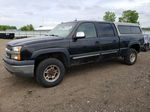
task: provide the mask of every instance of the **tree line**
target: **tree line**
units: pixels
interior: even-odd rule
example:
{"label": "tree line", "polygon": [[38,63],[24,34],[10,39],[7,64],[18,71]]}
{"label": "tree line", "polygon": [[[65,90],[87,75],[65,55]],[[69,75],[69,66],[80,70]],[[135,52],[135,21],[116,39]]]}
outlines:
{"label": "tree line", "polygon": [[0,25],[0,30],[2,31],[6,31],[8,29],[17,29],[16,26],[12,26],[4,25]]}
{"label": "tree line", "polygon": [[[0,25],[0,31],[13,30],[17,30],[17,27],[15,26],[4,25]],[[18,29],[21,31],[34,31],[34,28],[32,24],[28,24],[30,25],[23,26]]]}
{"label": "tree line", "polygon": [[[137,11],[133,10],[127,10],[122,12],[122,16],[118,18],[119,23],[120,22],[135,23],[139,23],[138,18],[139,20],[139,15]],[[106,14],[103,16],[103,20],[109,22],[115,22],[117,17],[116,18],[116,14],[113,12],[108,11],[104,13]]]}
{"label": "tree line", "polygon": [[[139,13],[135,10],[126,10],[122,12],[122,16],[120,17],[118,17],[118,22],[135,23],[140,24],[139,20],[138,22],[139,17]],[[103,17],[103,20],[107,22],[116,22],[116,20],[117,18],[115,13],[113,12],[108,11],[106,12],[105,13]],[[149,30],[150,32],[150,28],[141,28],[144,30]]]}

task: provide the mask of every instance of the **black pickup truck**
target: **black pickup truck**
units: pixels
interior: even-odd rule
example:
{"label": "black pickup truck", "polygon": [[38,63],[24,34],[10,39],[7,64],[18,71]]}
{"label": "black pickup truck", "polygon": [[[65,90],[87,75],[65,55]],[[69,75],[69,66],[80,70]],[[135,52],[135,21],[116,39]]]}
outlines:
{"label": "black pickup truck", "polygon": [[47,36],[43,37],[36,37],[24,39],[15,40],[10,42],[6,45],[6,56],[3,58],[5,67],[8,71],[15,75],[20,76],[35,77],[38,83],[45,87],[51,87],[59,84],[63,79],[65,73],[67,69],[74,65],[77,65],[89,62],[99,61],[106,58],[119,57],[123,57],[125,64],[132,65],[137,61],[137,55],[140,51],[144,44],[144,40],[141,28],[137,24],[121,23],[100,22],[98,21],[74,21],[70,22],[62,23],[56,26]]}

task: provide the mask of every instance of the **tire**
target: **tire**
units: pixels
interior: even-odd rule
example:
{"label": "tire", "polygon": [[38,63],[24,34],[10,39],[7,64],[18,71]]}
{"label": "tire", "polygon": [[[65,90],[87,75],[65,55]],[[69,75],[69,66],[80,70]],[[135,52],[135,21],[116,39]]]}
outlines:
{"label": "tire", "polygon": [[132,65],[136,63],[137,59],[137,51],[134,49],[129,49],[127,52],[127,54],[124,58],[124,60],[125,64],[130,65]]}
{"label": "tire", "polygon": [[62,62],[57,59],[53,58],[49,58],[47,59],[46,59],[39,64],[36,70],[36,79],[39,84],[45,87],[52,87],[57,85],[62,82],[62,81],[64,77],[65,72],[65,68]]}

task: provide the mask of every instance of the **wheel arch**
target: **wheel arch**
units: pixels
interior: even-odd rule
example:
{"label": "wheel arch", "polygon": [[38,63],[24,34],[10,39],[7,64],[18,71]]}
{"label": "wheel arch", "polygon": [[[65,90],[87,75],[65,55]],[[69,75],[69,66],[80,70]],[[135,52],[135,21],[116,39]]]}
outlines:
{"label": "wheel arch", "polygon": [[139,43],[137,42],[133,42],[129,44],[127,48],[123,49],[121,49],[120,54],[122,57],[126,56],[127,53],[130,48],[131,50],[131,48],[136,50],[138,54],[141,50],[141,48]]}
{"label": "wheel arch", "polygon": [[47,49],[36,51],[33,53],[31,58],[34,60],[35,60],[35,70],[36,68],[40,62],[44,60],[44,59],[51,58],[55,58],[59,60],[63,63],[66,68],[70,67],[70,61],[69,52],[65,49],[61,49],[63,48],[59,49]]}
{"label": "wheel arch", "polygon": [[131,49],[131,48],[136,50],[138,54],[141,50],[140,45],[139,43],[133,43],[129,45],[129,49]]}

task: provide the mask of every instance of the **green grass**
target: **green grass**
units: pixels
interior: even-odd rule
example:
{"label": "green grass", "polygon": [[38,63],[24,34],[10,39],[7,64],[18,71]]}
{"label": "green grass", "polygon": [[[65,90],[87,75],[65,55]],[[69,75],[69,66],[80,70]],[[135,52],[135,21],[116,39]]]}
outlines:
{"label": "green grass", "polygon": [[150,28],[141,28],[144,30],[150,31]]}

